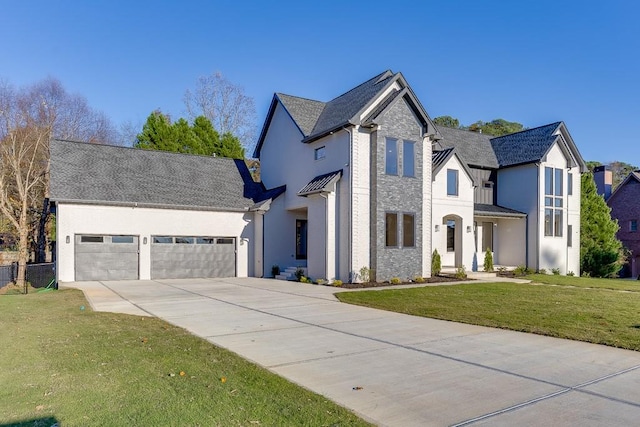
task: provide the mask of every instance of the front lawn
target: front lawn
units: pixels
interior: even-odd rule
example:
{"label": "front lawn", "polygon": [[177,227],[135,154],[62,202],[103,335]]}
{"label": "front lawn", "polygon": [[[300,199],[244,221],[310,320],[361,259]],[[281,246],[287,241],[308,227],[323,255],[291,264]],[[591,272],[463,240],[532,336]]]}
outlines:
{"label": "front lawn", "polygon": [[558,275],[540,274],[534,274],[524,277],[536,283],[540,283],[551,284],[561,286],[567,286],[591,288],[611,289],[616,290],[623,290],[635,292],[640,292],[640,280],[624,280],[618,279],[596,278],[575,277]]}
{"label": "front lawn", "polygon": [[0,372],[0,425],[49,426],[56,422],[64,426],[90,426],[173,425],[177,426],[354,425],[368,425],[352,413],[320,396],[295,385],[229,352],[191,335],[187,332],[157,319],[117,314],[92,312],[81,292],[76,290],[61,290],[27,295],[0,296],[0,358],[2,365]]}
{"label": "front lawn", "polygon": [[578,287],[505,283],[483,283],[403,289],[338,293],[337,297],[344,302],[414,315],[479,325],[508,329],[584,341],[640,351],[640,292],[628,292],[604,289],[585,288],[585,284],[598,283],[573,276],[573,285]]}

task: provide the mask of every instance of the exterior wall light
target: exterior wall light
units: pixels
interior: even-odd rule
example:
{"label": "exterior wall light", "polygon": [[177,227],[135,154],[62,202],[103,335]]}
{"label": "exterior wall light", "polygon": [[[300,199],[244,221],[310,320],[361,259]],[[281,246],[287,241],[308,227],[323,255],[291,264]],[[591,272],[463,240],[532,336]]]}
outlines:
{"label": "exterior wall light", "polygon": [[147,236],[143,237],[143,244],[146,245],[148,241],[147,237],[145,237]]}
{"label": "exterior wall light", "polygon": [[435,227],[435,232],[439,232],[440,228],[439,224],[436,224]]}
{"label": "exterior wall light", "polygon": [[70,237],[71,236],[67,235],[65,240],[68,245],[70,242]]}

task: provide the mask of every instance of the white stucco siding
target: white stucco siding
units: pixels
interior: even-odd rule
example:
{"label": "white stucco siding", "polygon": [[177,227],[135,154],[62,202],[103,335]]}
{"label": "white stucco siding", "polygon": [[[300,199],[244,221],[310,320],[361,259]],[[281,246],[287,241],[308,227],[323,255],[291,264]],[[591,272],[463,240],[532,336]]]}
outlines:
{"label": "white stucco siding", "polygon": [[[513,219],[501,218],[493,221],[497,226],[493,228],[495,229],[494,242],[494,257],[493,261],[495,265],[510,266],[518,266],[526,264],[526,252],[524,242],[526,235],[526,223],[525,219]],[[480,247],[479,249],[478,260],[481,267],[484,261],[484,252],[480,253]],[[481,230],[478,233],[481,242],[482,237]]]}
{"label": "white stucco siding", "polygon": [[526,246],[527,259],[526,264],[531,268],[537,269],[538,265],[537,246],[539,238],[539,202],[540,198],[539,183],[539,167],[536,163],[498,170],[497,201],[498,205],[516,210],[527,214],[527,228],[528,244],[527,246],[523,238],[517,242],[523,247]]}
{"label": "white stucco siding", "polygon": [[[538,238],[540,239],[539,250],[540,263],[538,268],[549,270],[556,268],[560,269],[561,274],[565,274],[569,271],[579,274],[579,239],[575,239],[576,228],[579,233],[580,197],[580,185],[575,186],[577,177],[573,176],[573,194],[568,196],[568,184],[569,162],[561,148],[556,143],[550,149],[540,165],[540,185],[539,212],[540,218]],[[545,167],[562,170],[563,182],[562,190],[563,206],[562,236],[545,236],[544,220],[545,206]],[[568,245],[568,225],[572,225],[574,241],[570,249]],[[573,168],[573,174],[579,175],[577,168]]]}
{"label": "white stucco siding", "polygon": [[[431,229],[433,233],[432,250],[436,248],[441,256],[443,266],[458,266],[463,265],[470,272],[473,266],[475,247],[473,228],[474,220],[474,188],[473,181],[462,166],[457,156],[452,156],[436,175],[432,185],[432,220]],[[456,252],[447,251],[447,219],[459,218],[459,222],[456,222]],[[449,169],[458,171],[458,196],[447,196],[447,173]],[[437,224],[440,231],[435,231]],[[455,257],[458,250],[462,251]],[[466,227],[470,227],[468,232]]]}
{"label": "white stucco siding", "polygon": [[[74,280],[75,273],[74,264],[75,242],[74,235],[79,234],[118,234],[139,236],[140,247],[139,260],[140,280],[149,280],[151,264],[150,254],[151,236],[158,235],[236,237],[237,262],[236,269],[238,277],[246,277],[254,274],[254,232],[253,225],[254,213],[200,211],[90,205],[82,205],[59,203],[57,207],[57,233],[59,237],[58,252],[58,279],[63,282]],[[144,237],[148,242],[144,245]]]}
{"label": "white stucco siding", "polygon": [[[370,166],[371,162],[371,137],[369,131],[356,127],[353,133],[352,156],[350,169],[353,177],[352,188],[352,206],[350,218],[346,219],[351,223],[350,247],[351,255],[351,272],[347,271],[346,278],[342,270],[342,280],[349,279],[349,273],[359,272],[362,267],[371,267],[370,252],[370,238],[371,228],[370,224],[371,176]],[[345,199],[350,199],[347,193]],[[342,211],[349,212],[343,207]]]}

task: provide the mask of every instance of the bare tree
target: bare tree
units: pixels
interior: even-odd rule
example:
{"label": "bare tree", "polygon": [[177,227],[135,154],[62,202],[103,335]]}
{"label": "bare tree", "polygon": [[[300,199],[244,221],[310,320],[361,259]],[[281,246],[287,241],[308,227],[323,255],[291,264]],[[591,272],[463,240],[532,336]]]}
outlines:
{"label": "bare tree", "polygon": [[256,127],[256,112],[253,98],[246,96],[242,87],[234,84],[227,79],[219,71],[210,75],[199,77],[194,91],[186,90],[184,100],[188,116],[192,120],[201,115],[209,119],[215,128],[221,135],[228,132],[237,137],[247,151],[253,146]]}
{"label": "bare tree", "polygon": [[16,90],[9,84],[0,82],[0,213],[5,216],[15,229],[18,236],[18,273],[16,285],[26,287],[25,275],[27,262],[29,255],[29,236],[36,234],[34,240],[38,240],[44,253],[44,231],[48,214],[48,205],[49,140],[53,137],[94,142],[106,142],[117,135],[115,129],[105,115],[91,109],[84,98],[78,95],[69,95],[57,79],[48,78],[32,86]]}

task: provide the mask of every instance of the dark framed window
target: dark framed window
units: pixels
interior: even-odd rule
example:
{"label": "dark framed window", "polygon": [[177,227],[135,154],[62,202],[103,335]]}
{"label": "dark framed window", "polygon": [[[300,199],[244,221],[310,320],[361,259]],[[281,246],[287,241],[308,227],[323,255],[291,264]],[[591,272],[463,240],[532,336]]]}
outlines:
{"label": "dark framed window", "polygon": [[408,177],[415,177],[415,141],[404,140],[403,143],[403,166],[402,175]]}
{"label": "dark framed window", "polygon": [[398,247],[398,214],[393,212],[387,212],[385,216],[385,246],[390,247]]}
{"label": "dark framed window", "polygon": [[638,224],[637,220],[630,220],[629,227],[629,231],[632,232],[637,232],[638,230]]}
{"label": "dark framed window", "polygon": [[447,252],[455,252],[455,220],[447,220]]}
{"label": "dark framed window", "polygon": [[402,226],[403,240],[403,247],[415,247],[415,215],[411,214],[403,214],[403,222]]}
{"label": "dark framed window", "polygon": [[152,238],[152,242],[155,244],[169,244],[173,243],[173,237],[167,236],[153,236]]}
{"label": "dark framed window", "polygon": [[493,253],[493,222],[482,222],[482,245],[481,250],[485,252],[488,248]]}
{"label": "dark framed window", "polygon": [[447,169],[447,196],[458,196],[458,170],[451,169]]}
{"label": "dark framed window", "polygon": [[316,160],[320,160],[325,158],[326,157],[326,153],[325,146],[321,146],[323,147],[316,148],[314,151],[314,159]]}
{"label": "dark framed window", "polygon": [[567,245],[568,247],[572,247],[573,246],[572,242],[573,240],[572,225],[568,225],[567,228]]}
{"label": "dark framed window", "polygon": [[573,193],[573,175],[572,173],[568,173],[567,176],[567,195],[572,195]]}
{"label": "dark framed window", "polygon": [[193,244],[194,242],[194,238],[192,237],[175,237],[175,243],[178,244]]}
{"label": "dark framed window", "polygon": [[211,237],[197,237],[196,240],[196,244],[215,244],[215,238]]}
{"label": "dark framed window", "polygon": [[234,238],[217,238],[216,243],[219,244],[234,244],[235,240]]}
{"label": "dark framed window", "polygon": [[[561,237],[563,234],[563,221],[564,217],[563,210],[563,169],[549,167],[545,167],[545,197],[544,201],[545,205],[545,236],[552,236]],[[572,186],[570,191],[568,188],[568,192],[572,191]],[[571,176],[568,181],[571,182]]]}
{"label": "dark framed window", "polygon": [[398,143],[397,139],[391,138],[386,138],[385,153],[385,173],[388,175],[398,175]]}
{"label": "dark framed window", "polygon": [[111,239],[112,243],[119,244],[130,244],[134,243],[134,237],[132,236],[126,236],[118,235],[116,236],[112,236]]}
{"label": "dark framed window", "polygon": [[81,236],[80,241],[82,243],[103,243],[104,241],[104,237],[102,236],[96,236],[85,235]]}

